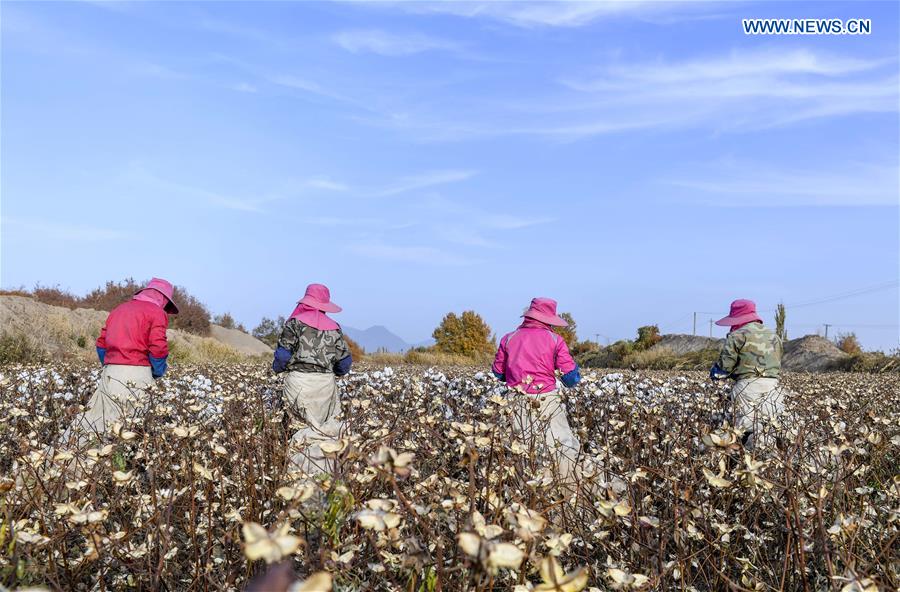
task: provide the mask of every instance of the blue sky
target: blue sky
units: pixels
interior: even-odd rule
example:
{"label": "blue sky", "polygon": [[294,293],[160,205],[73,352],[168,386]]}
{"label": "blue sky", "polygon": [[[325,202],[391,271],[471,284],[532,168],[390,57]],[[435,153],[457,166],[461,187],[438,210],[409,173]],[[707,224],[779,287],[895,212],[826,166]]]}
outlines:
{"label": "blue sky", "polygon": [[[411,342],[426,338],[445,312],[475,309],[499,334],[511,329],[532,295],[553,296],[576,317],[582,337],[629,338],[639,324],[658,323],[664,332],[690,332],[692,311],[723,312],[734,297],[754,298],[764,311],[786,302],[790,337],[815,332],[826,322],[857,333],[868,348],[897,347],[900,256],[898,3],[667,3],[634,1],[618,3],[102,3],[2,3],[2,286],[49,284],[84,292],[112,278],[163,276],[195,293],[216,312],[228,311],[250,326],[266,315],[288,314],[308,281],[326,282],[345,311],[337,320],[357,328],[382,323]],[[748,17],[871,18],[870,36],[744,36],[740,20]],[[700,315],[700,332],[707,333],[709,315]]]}

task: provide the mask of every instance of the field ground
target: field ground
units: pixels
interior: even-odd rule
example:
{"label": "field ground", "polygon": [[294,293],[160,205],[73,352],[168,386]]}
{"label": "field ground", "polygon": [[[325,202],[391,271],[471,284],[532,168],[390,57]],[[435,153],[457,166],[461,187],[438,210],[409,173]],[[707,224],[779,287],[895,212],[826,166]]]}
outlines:
{"label": "field ground", "polygon": [[[237,590],[266,566],[247,555],[291,560],[298,575],[330,571],[336,590],[576,590],[580,589],[767,590],[894,590],[900,586],[900,375],[790,374],[783,447],[768,453],[747,453],[729,430],[712,431],[710,417],[721,409],[724,390],[696,372],[588,371],[582,385],[568,392],[569,418],[584,446],[578,485],[570,488],[554,476],[553,464],[537,442],[520,441],[509,428],[510,395],[483,368],[368,367],[341,381],[347,434],[328,448],[336,466],[329,475],[307,476],[284,471],[288,437],[301,422],[281,409],[279,380],[262,364],[178,368],[161,381],[135,414],[101,441],[67,449],[53,446],[71,419],[73,406],[86,401],[94,388],[97,366],[62,364],[0,367],[0,529],[0,583],[12,588],[34,584],[52,589]],[[256,533],[250,523],[261,523],[271,535],[246,548],[242,537]]]}

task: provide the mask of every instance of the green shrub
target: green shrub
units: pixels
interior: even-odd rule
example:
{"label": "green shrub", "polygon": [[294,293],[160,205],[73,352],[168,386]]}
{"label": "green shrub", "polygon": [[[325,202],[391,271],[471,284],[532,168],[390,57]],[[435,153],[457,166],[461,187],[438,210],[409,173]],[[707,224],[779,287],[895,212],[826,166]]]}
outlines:
{"label": "green shrub", "polygon": [[852,356],[855,356],[863,353],[862,348],[854,332],[850,332],[848,333],[840,333],[835,339],[835,345],[842,351]]}
{"label": "green shrub", "polygon": [[179,314],[170,317],[170,324],[171,328],[184,330],[184,331],[198,335],[209,335],[211,323],[210,314],[206,306],[195,297],[187,292],[183,287],[175,286],[173,294],[173,298],[179,309]]}
{"label": "green shrub", "polygon": [[658,343],[662,338],[659,329],[657,325],[650,325],[646,326],[638,327],[638,335],[634,345],[635,350],[640,351],[644,351],[649,349]]}
{"label": "green shrub", "polygon": [[227,329],[236,329],[236,324],[234,319],[230,313],[226,312],[226,313],[215,316],[213,320],[213,323]]}
{"label": "green shrub", "polygon": [[786,314],[784,303],[779,303],[776,308],[775,321],[775,330],[777,335],[783,342],[787,340],[787,336],[785,324]]}
{"label": "green shrub", "polygon": [[0,365],[23,363],[39,363],[47,361],[45,353],[25,336],[16,336],[8,334],[3,334],[0,338]]}
{"label": "green shrub", "polygon": [[492,361],[492,356],[486,352],[470,356],[431,350],[423,350],[419,348],[408,351],[403,357],[404,362],[410,364],[433,366],[484,366],[489,365]]}
{"label": "green shrub", "polygon": [[831,369],[835,370],[868,373],[877,373],[900,372],[900,352],[895,352],[889,355],[882,352],[859,352],[835,364]]}
{"label": "green shrub", "polygon": [[719,350],[715,348],[706,349],[681,355],[674,354],[670,349],[661,347],[645,350],[636,349],[633,342],[622,340],[609,346],[586,352],[580,355],[576,359],[580,366],[588,368],[622,368],[692,370],[706,370],[718,359]]}
{"label": "green shrub", "polygon": [[248,361],[248,357],[234,349],[211,338],[193,337],[190,342],[179,339],[169,340],[169,361],[175,365],[198,364],[226,364],[239,363]]}
{"label": "green shrub", "polygon": [[33,299],[46,304],[73,309],[79,306],[79,298],[75,296],[66,290],[62,290],[59,286],[49,287],[42,286],[37,284],[32,292]]}
{"label": "green shrub", "polygon": [[251,334],[274,349],[277,345],[278,340],[285,322],[284,316],[280,316],[276,319],[271,319],[265,316],[253,330]]}
{"label": "green shrub", "polygon": [[676,357],[670,349],[666,348],[655,348],[657,349],[636,351],[626,356],[622,361],[622,367],[646,369],[670,369],[676,364]]}
{"label": "green shrub", "polygon": [[110,311],[117,306],[131,299],[133,296],[141,287],[133,278],[127,278],[120,282],[107,281],[104,286],[96,288],[83,297],[78,300],[78,306],[85,308],[91,308],[97,310]]}
{"label": "green shrub", "polygon": [[591,368],[616,368],[623,367],[624,359],[635,351],[634,343],[627,340],[621,340],[605,347],[600,347],[577,356],[576,360],[581,366]]}
{"label": "green shrub", "polygon": [[364,361],[372,364],[389,366],[398,365],[437,366],[473,366],[486,367],[490,365],[494,357],[485,353],[474,356],[468,356],[437,351],[432,348],[420,348],[409,349],[405,354],[383,352],[365,353]]}
{"label": "green shrub", "polygon": [[[69,308],[91,308],[96,310],[109,311],[131,298],[142,286],[131,277],[119,282],[108,281],[104,286],[96,288],[83,297],[76,296],[56,286],[52,287],[36,286],[30,294],[38,301],[47,304]],[[170,317],[170,327],[199,335],[208,335],[211,323],[210,314],[206,306],[182,287],[175,286],[173,298],[179,309],[179,314]]]}
{"label": "green shrub", "polygon": [[595,342],[586,340],[577,342],[573,347],[570,347],[570,352],[574,358],[575,357],[583,355],[589,352],[595,352],[600,350],[601,346]]}
{"label": "green shrub", "polygon": [[565,327],[553,327],[553,331],[562,337],[571,351],[577,344],[577,324],[571,313],[563,312],[559,316],[569,324]]}

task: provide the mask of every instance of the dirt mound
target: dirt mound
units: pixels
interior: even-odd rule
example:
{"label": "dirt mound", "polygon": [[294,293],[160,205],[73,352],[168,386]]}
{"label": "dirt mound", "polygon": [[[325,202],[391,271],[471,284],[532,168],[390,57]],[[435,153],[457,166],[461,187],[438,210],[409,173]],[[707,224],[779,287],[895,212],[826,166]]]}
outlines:
{"label": "dirt mound", "polygon": [[274,350],[261,341],[248,334],[236,329],[230,329],[213,324],[211,326],[210,337],[220,342],[229,346],[242,353],[249,355],[271,355]]}
{"label": "dirt mound", "polygon": [[[784,345],[784,355],[782,361],[782,366],[785,370],[805,372],[818,372],[839,369],[849,356],[836,347],[832,342],[820,336],[814,335],[809,335],[793,340],[787,341]],[[666,351],[676,356],[682,356],[710,349],[721,349],[725,339],[717,339],[700,336],[677,334],[662,335],[661,341],[648,351],[658,353]]]}
{"label": "dirt mound", "polygon": [[782,366],[784,370],[815,372],[824,371],[839,368],[842,362],[848,359],[849,355],[839,349],[829,340],[817,335],[808,335],[803,337],[785,342]]}
{"label": "dirt mound", "polygon": [[90,309],[70,309],[41,303],[29,297],[15,296],[0,296],[0,333],[27,340],[36,348],[54,357],[80,353],[87,357],[91,355],[95,356],[94,342],[107,316],[107,312]]}
{"label": "dirt mound", "polygon": [[[29,297],[17,296],[0,296],[0,335],[9,336],[26,341],[34,348],[52,358],[71,357],[95,360],[96,355],[94,343],[107,317],[108,312],[89,309],[70,309],[41,303]],[[247,355],[259,355],[271,353],[271,349],[251,336],[235,331],[213,326],[212,336],[204,337],[173,329],[167,330],[172,360],[193,363],[242,361]]]}
{"label": "dirt mound", "polygon": [[675,355],[684,355],[690,353],[697,352],[709,349],[720,349],[724,343],[724,339],[718,339],[694,335],[678,334],[667,334],[662,336],[660,341],[651,348],[651,350],[664,349]]}

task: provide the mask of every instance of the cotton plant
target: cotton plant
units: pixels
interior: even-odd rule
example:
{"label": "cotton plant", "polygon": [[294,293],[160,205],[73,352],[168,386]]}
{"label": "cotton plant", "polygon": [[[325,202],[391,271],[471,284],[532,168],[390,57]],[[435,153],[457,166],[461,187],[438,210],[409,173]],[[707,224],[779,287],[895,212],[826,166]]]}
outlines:
{"label": "cotton plant", "polygon": [[0,500],[9,519],[0,518],[0,570],[17,587],[55,577],[63,589],[94,588],[103,574],[106,587],[120,590],[144,581],[179,590],[184,573],[210,589],[242,589],[251,573],[285,561],[305,577],[296,589],[361,589],[359,582],[382,589],[502,590],[600,590],[701,589],[736,586],[746,589],[841,589],[852,592],[897,588],[893,547],[900,530],[900,477],[895,474],[900,447],[900,378],[896,375],[786,375],[793,396],[787,398],[781,449],[747,449],[735,428],[709,419],[722,410],[722,388],[700,373],[585,370],[583,383],[566,392],[570,423],[582,442],[574,491],[566,490],[554,470],[554,460],[509,428],[521,395],[498,383],[485,368],[361,367],[340,382],[343,432],[319,443],[330,469],[312,475],[286,467],[294,418],[280,405],[280,379],[263,366],[173,367],[151,394],[103,432],[61,442],[59,437],[94,390],[97,368],[61,362],[41,367],[0,368],[0,414],[7,419],[0,435]]}

